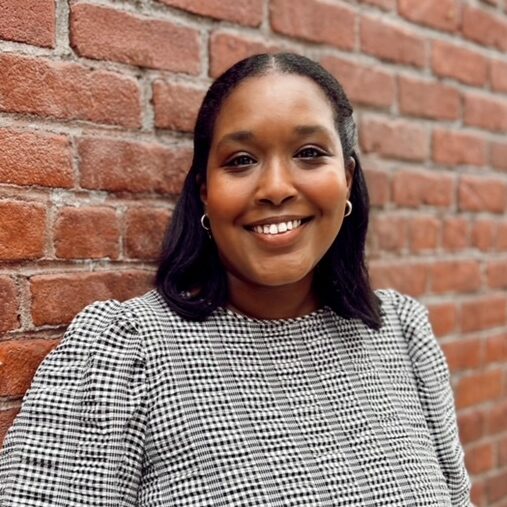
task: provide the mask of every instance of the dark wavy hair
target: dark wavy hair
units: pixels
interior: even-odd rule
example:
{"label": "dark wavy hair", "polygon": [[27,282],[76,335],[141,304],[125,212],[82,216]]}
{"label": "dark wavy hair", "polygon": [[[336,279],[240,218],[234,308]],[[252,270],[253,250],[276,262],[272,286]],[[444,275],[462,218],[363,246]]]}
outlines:
{"label": "dark wavy hair", "polygon": [[156,278],[157,289],[174,311],[184,318],[194,320],[204,320],[218,307],[226,305],[228,300],[227,278],[215,244],[200,225],[200,218],[204,211],[200,195],[201,182],[206,181],[207,164],[216,120],[225,100],[237,86],[246,79],[271,73],[294,74],[306,77],[315,82],[325,93],[334,112],[335,126],[341,141],[345,164],[349,163],[351,157],[356,161],[350,195],[354,211],[345,220],[334,242],[315,268],[314,287],[322,302],[330,307],[339,315],[345,318],[358,318],[373,330],[380,327],[380,303],[371,288],[365,262],[365,247],[369,210],[369,200],[363,172],[355,147],[356,141],[356,129],[352,107],[340,83],[319,64],[303,56],[291,53],[255,55],[238,62],[214,81],[204,98],[197,117],[194,133],[194,148],[192,164],[184,182],[182,193],[174,211],[170,226],[166,234]]}

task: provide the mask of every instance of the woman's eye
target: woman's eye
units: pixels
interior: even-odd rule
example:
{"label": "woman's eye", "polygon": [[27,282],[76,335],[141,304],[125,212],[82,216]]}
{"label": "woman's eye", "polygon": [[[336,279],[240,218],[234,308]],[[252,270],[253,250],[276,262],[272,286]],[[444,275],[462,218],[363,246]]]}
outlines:
{"label": "woman's eye", "polygon": [[296,155],[297,158],[308,159],[314,159],[325,156],[326,154],[325,152],[314,147],[308,147],[300,150]]}
{"label": "woman's eye", "polygon": [[251,157],[247,155],[239,155],[227,161],[225,165],[228,167],[239,167],[248,166],[252,164],[255,164],[256,161]]}

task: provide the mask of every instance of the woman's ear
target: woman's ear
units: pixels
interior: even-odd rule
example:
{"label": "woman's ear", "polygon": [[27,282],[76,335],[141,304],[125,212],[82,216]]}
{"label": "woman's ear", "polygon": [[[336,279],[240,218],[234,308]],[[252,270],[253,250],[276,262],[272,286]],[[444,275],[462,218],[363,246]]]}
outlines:
{"label": "woman's ear", "polygon": [[345,169],[346,175],[347,186],[349,191],[350,192],[352,185],[356,164],[354,157],[350,156],[347,161]]}
{"label": "woman's ear", "polygon": [[207,189],[206,182],[202,180],[202,178],[198,176],[196,178],[197,185],[199,186],[200,192],[200,198],[205,207],[206,207],[207,203]]}

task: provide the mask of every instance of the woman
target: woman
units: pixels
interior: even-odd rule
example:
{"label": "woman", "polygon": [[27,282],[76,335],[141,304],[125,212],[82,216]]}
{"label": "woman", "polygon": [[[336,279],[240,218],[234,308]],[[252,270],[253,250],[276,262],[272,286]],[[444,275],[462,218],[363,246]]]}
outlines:
{"label": "woman", "polygon": [[194,158],[168,234],[157,277],[157,290],[125,303],[110,301],[89,306],[73,321],[61,345],[43,363],[8,438],[0,462],[0,504],[4,506],[296,506],[469,506],[469,484],[458,437],[447,366],[430,328],[425,310],[415,301],[391,291],[372,292],[363,258],[368,216],[368,196],[355,146],[355,127],[351,107],[339,83],[316,63],[295,54],[256,55],[236,64],[211,86],[200,110],[195,129]]}

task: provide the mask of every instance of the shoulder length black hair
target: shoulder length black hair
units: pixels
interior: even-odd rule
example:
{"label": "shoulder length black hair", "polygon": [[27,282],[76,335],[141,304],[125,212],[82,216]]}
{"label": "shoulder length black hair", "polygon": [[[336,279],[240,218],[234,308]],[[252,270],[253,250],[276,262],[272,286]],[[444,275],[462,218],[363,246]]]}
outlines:
{"label": "shoulder length black hair", "polygon": [[216,79],[207,92],[197,116],[194,134],[194,150],[192,163],[183,186],[182,193],[174,211],[172,221],[165,238],[156,279],[157,289],[173,310],[186,319],[202,320],[209,316],[217,307],[226,305],[228,300],[227,278],[216,247],[199,223],[204,210],[200,195],[201,182],[206,181],[207,162],[212,141],[215,122],[225,100],[242,81],[271,72],[301,75],[313,80],[325,93],[334,111],[336,129],[341,141],[345,164],[352,158],[356,161],[350,197],[353,207],[352,214],[346,218],[334,242],[316,267],[314,282],[320,300],[344,318],[358,318],[373,330],[380,327],[380,303],[371,288],[365,262],[365,245],[369,211],[369,200],[363,172],[355,149],[356,139],[356,129],[352,107],[340,83],[319,64],[303,56],[291,53],[253,55],[237,63]]}

